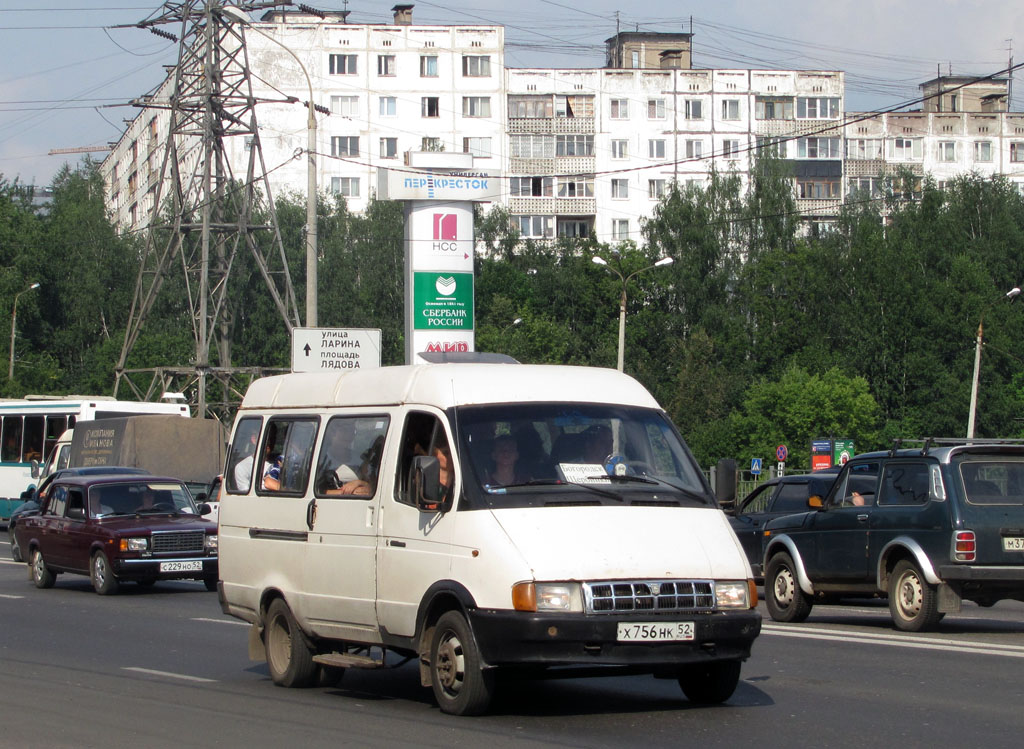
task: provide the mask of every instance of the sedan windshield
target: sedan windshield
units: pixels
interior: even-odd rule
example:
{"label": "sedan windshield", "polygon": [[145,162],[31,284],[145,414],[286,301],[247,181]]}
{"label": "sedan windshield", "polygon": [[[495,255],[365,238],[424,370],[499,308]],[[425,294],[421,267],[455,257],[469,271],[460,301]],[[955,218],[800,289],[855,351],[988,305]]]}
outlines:
{"label": "sedan windshield", "polygon": [[90,488],[89,495],[90,509],[94,516],[101,517],[117,515],[171,513],[172,514],[198,514],[185,484],[163,481],[139,481],[139,482],[96,485]]}
{"label": "sedan windshield", "polygon": [[696,463],[665,414],[658,410],[607,404],[530,403],[458,408],[456,422],[469,509],[488,507],[556,506],[592,504],[714,505],[714,501]]}

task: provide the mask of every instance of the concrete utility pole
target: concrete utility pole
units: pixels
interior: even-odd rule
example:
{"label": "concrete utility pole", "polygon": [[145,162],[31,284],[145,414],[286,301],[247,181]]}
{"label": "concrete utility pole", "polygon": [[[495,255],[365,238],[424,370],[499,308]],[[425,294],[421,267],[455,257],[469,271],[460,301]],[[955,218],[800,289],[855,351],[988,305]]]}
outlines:
{"label": "concrete utility pole", "polygon": [[[300,324],[295,295],[279,230],[258,131],[247,50],[242,29],[221,0],[170,0],[137,26],[179,42],[179,55],[167,97],[158,90],[134,103],[147,109],[169,109],[169,124],[164,141],[160,172],[148,175],[155,189],[143,256],[121,354],[115,370],[115,395],[123,384],[141,399],[156,400],[166,391],[186,392],[197,416],[227,417],[250,380],[265,373],[261,368],[231,367],[231,315],[227,295],[232,267],[239,251],[250,251],[287,331]],[[153,368],[127,369],[128,359],[166,279],[183,269],[196,348],[193,362]],[[227,138],[248,138],[248,161],[246,174],[233,174],[225,146]],[[264,10],[291,3],[277,2],[233,2],[243,12]],[[256,222],[258,191],[264,195],[266,221]],[[207,397],[211,378],[217,388],[213,407]],[[180,30],[178,38],[159,27],[174,23]],[[256,242],[260,233],[270,233],[272,242]],[[210,347],[217,352],[218,365],[210,365]]]}

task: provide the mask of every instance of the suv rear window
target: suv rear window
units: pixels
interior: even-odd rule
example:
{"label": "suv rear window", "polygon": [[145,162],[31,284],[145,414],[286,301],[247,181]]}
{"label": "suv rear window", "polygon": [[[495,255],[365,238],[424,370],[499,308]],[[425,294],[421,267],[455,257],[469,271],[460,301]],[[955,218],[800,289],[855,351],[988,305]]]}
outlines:
{"label": "suv rear window", "polygon": [[961,463],[960,470],[966,497],[969,503],[977,505],[1024,505],[1024,461],[1002,460],[973,460]]}

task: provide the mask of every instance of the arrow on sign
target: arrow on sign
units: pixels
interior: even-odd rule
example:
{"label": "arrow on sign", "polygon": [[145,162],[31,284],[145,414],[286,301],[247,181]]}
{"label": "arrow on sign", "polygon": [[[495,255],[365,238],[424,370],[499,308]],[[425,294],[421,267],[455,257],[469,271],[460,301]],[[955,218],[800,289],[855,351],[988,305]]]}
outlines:
{"label": "arrow on sign", "polygon": [[304,347],[303,349],[307,358],[310,354],[311,348],[309,344],[307,343]]}

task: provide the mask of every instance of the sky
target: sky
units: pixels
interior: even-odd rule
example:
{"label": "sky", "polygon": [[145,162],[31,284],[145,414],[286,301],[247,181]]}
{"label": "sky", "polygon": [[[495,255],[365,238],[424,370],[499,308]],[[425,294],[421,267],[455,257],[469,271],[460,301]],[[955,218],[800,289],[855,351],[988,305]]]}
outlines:
{"label": "sky", "polygon": [[[599,68],[604,62],[604,41],[618,30],[692,31],[694,68],[824,69],[846,71],[846,111],[870,111],[895,107],[919,96],[917,84],[941,74],[986,75],[1006,69],[1012,51],[1015,62],[1024,62],[1024,2],[1017,0],[831,0],[814,4],[801,0],[723,0],[686,4],[673,0],[647,0],[640,15],[634,6],[603,0],[590,0],[585,6],[566,0],[478,0],[435,2],[404,0],[415,4],[413,19],[416,24],[504,24],[507,67]],[[0,0],[0,179],[47,186],[62,165],[78,163],[83,153],[48,155],[51,150],[103,146],[119,138],[126,124],[139,111],[129,103],[161,83],[178,52],[175,44],[131,25],[154,15],[163,4],[153,0]],[[306,4],[325,10],[350,10],[352,23],[391,23],[394,0],[307,0]],[[1012,110],[1024,110],[1024,72],[1016,74]]]}

